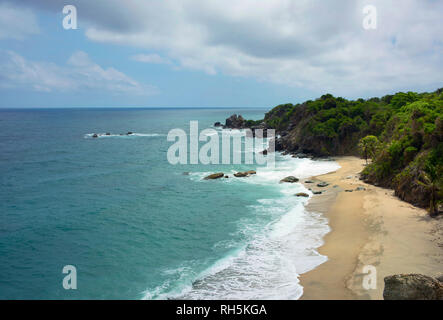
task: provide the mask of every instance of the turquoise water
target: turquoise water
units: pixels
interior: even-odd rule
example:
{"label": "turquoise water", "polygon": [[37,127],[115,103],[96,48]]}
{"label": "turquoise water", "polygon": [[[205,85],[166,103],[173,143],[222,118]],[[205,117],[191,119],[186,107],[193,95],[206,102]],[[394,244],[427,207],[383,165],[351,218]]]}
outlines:
{"label": "turquoise water", "polygon": [[[208,128],[216,121],[222,121],[234,112],[251,119],[261,119],[266,110],[192,109],[43,109],[39,110],[0,110],[0,299],[156,299],[175,298],[196,299],[213,298],[226,299],[273,298],[296,299],[303,293],[297,276],[325,261],[315,250],[322,242],[322,238],[328,231],[327,221],[319,215],[304,211],[303,203],[308,200],[292,196],[295,192],[306,191],[301,184],[288,185],[278,184],[279,179],[290,174],[304,177],[333,170],[338,165],[328,161],[321,162],[277,156],[277,168],[273,169],[251,165],[170,165],[165,154],[172,143],[167,141],[166,134],[173,128],[189,129],[189,120],[198,120],[201,129]],[[221,171],[228,173],[247,169],[257,169],[257,176],[243,179],[234,178],[217,181],[202,181],[206,174]],[[65,290],[62,285],[64,265],[74,265],[77,269],[77,290]],[[132,130],[136,135],[90,138],[91,133],[125,133]]]}

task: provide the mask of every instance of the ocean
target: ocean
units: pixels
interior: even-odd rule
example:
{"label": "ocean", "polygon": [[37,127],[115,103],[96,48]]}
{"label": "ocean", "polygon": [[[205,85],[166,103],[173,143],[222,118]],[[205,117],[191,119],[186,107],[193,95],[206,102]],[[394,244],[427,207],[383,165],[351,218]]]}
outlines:
{"label": "ocean", "polygon": [[[222,122],[233,113],[241,114],[248,119],[262,119],[267,109],[205,109],[201,108],[151,109],[122,108],[96,109],[0,109],[0,299],[298,299],[304,293],[297,277],[328,260],[316,251],[329,229],[327,219],[320,214],[308,212],[303,208],[308,199],[294,196],[297,192],[309,192],[300,184],[280,184],[279,180],[289,175],[303,178],[336,170],[339,166],[335,162],[298,159],[277,154],[275,168],[253,165],[171,165],[167,159],[167,152],[172,143],[166,140],[170,129],[179,128],[189,132],[189,121],[198,120],[200,129],[209,128],[217,121]],[[245,178],[233,178],[208,181],[202,179],[208,174],[221,171],[229,175],[244,170],[257,170],[257,175]],[[77,289],[65,290],[62,284],[65,275],[61,272],[66,265],[76,266],[77,274]],[[92,133],[107,133],[112,135],[92,139]],[[130,131],[133,135],[119,135]]]}

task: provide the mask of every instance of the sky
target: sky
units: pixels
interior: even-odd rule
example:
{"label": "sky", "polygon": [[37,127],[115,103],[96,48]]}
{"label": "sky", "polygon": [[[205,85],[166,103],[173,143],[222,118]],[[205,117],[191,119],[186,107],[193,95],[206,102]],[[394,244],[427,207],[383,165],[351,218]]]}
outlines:
{"label": "sky", "polygon": [[[217,0],[22,0],[8,1],[0,0],[0,108],[32,107],[271,107],[283,103],[297,103],[329,93],[351,99],[381,96],[401,91],[433,91],[443,86],[443,1],[435,0]],[[75,6],[77,13],[77,29],[65,29],[63,7],[68,4]],[[363,22],[369,15],[363,8],[369,5],[376,9],[376,26],[371,19],[372,29],[365,28]]]}

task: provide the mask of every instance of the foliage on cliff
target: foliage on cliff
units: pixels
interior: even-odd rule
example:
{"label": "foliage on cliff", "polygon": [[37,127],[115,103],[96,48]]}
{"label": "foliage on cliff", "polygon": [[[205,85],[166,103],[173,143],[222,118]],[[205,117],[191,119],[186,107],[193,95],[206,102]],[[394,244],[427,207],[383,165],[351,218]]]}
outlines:
{"label": "foliage on cliff", "polygon": [[349,100],[327,94],[318,99],[295,105],[291,104],[279,105],[266,114],[263,123],[267,128],[274,128],[281,137],[276,140],[276,149],[295,153],[299,152],[312,154],[316,156],[345,155],[356,155],[360,152],[373,160],[362,172],[362,176],[366,181],[395,189],[397,195],[404,200],[423,207],[432,207],[431,198],[435,196],[435,204],[442,201],[443,145],[443,88],[431,93],[400,92],[394,95],[387,95],[381,98]]}

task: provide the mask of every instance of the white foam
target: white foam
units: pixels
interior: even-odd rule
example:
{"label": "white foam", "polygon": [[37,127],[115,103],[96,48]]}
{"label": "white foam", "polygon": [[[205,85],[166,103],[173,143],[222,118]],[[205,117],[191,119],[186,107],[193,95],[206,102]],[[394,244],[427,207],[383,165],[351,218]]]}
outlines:
{"label": "white foam", "polygon": [[[116,137],[120,138],[137,137],[152,137],[165,136],[164,134],[152,133],[141,133],[121,134],[111,134],[107,135],[106,133],[97,133],[97,138],[116,138]],[[85,134],[84,137],[86,139],[93,138],[94,133],[87,133],[89,134]]]}
{"label": "white foam", "polygon": [[[167,298],[196,299],[299,299],[303,293],[303,288],[299,283],[299,275],[310,270],[327,261],[327,257],[320,255],[316,249],[322,245],[324,236],[330,230],[326,219],[322,215],[306,211],[304,205],[308,199],[295,197],[294,193],[302,191],[312,195],[301,183],[278,183],[282,178],[291,175],[301,179],[337,170],[340,166],[332,161],[315,161],[308,159],[299,159],[288,156],[277,156],[276,168],[257,167],[257,174],[243,179],[223,179],[232,183],[241,183],[267,185],[280,191],[281,197],[273,199],[259,199],[255,205],[248,209],[255,211],[255,217],[238,221],[238,232],[244,236],[246,243],[238,244],[226,241],[215,246],[222,246],[229,244],[229,248],[237,247],[225,256],[198,274],[193,274],[192,267],[176,270],[180,275],[176,282],[170,282],[145,293],[144,299],[163,299]],[[199,180],[212,172],[201,172],[191,174],[191,179]],[[263,225],[264,218],[271,222]]]}

